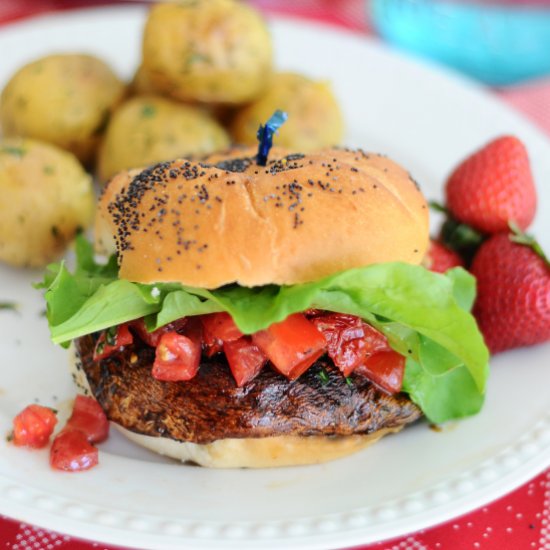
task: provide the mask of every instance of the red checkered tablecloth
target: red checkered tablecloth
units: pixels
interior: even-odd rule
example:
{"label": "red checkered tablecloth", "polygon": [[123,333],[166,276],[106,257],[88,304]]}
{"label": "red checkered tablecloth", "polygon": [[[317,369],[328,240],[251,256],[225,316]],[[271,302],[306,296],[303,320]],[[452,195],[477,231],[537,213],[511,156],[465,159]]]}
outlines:
{"label": "red checkered tablecloth", "polygon": [[[483,508],[444,524],[390,541],[385,541],[362,547],[363,550],[550,550],[550,469],[513,492]],[[369,32],[364,0],[256,0],[251,1],[267,12],[283,13],[327,22],[362,32]],[[114,548],[99,543],[79,540],[71,537],[0,516],[0,549],[23,550],[85,550]],[[530,84],[494,91],[506,102],[520,111],[550,135],[550,78]],[[0,25],[37,14],[62,9],[70,9],[110,3],[104,0],[0,0]]]}

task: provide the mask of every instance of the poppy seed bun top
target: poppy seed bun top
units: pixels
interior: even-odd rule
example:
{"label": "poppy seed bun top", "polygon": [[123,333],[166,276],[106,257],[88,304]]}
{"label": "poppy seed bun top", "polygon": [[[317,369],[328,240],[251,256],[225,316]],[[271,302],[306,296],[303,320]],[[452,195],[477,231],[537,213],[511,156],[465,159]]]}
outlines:
{"label": "poppy seed bun top", "polygon": [[195,287],[216,288],[233,282],[247,287],[271,284],[287,285],[313,281],[338,272],[375,263],[395,261],[419,263],[428,245],[428,209],[424,198],[409,173],[384,156],[351,150],[336,149],[301,155],[273,149],[266,167],[257,166],[254,155],[235,158],[235,153],[228,153],[226,161],[219,154],[199,162],[180,160],[158,164],[145,170],[117,176],[107,186],[100,200],[96,224],[96,239],[108,249],[113,235],[118,254],[121,278],[141,283],[176,282]]}

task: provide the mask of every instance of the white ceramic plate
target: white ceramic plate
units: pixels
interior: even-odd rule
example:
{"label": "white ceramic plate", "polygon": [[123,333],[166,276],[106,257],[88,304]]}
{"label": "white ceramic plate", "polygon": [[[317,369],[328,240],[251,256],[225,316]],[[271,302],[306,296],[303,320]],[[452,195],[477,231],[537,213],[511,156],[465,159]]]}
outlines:
{"label": "white ceramic plate", "polygon": [[[523,483],[550,464],[550,345],[503,354],[495,359],[485,410],[479,416],[447,427],[439,434],[420,423],[366,451],[327,465],[260,471],[212,471],[168,462],[135,447],[115,434],[101,448],[100,466],[90,472],[70,475],[49,470],[46,451],[27,452],[0,441],[0,513],[81,537],[135,547],[315,548],[344,547],[392,537],[440,522],[478,507]],[[488,94],[461,79],[399,57],[365,38],[314,25],[278,20],[273,22],[278,66],[332,79],[345,112],[349,131],[347,143],[387,153],[409,167],[430,198],[439,198],[443,177],[463,155],[500,133],[515,133],[529,146],[541,198],[535,230],[550,249],[550,150],[548,142],[535,129]],[[74,394],[67,368],[66,352],[49,343],[40,295],[29,286],[40,275],[0,267],[0,298],[18,301],[21,313],[0,311],[0,434],[8,433],[12,417],[24,406],[34,400],[63,409]],[[0,85],[24,62],[53,51],[86,50],[108,59],[122,74],[129,76],[137,63],[143,10],[129,7],[78,12],[40,18],[0,30]]]}

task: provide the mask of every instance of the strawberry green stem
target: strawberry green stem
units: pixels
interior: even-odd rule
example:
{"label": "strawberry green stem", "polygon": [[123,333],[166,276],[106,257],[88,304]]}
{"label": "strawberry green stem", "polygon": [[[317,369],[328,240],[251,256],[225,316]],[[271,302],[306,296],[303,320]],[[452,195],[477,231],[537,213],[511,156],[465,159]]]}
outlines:
{"label": "strawberry green stem", "polygon": [[550,268],[550,262],[544,251],[540,245],[533,236],[525,233],[521,230],[517,223],[513,221],[509,221],[509,227],[512,232],[510,239],[512,242],[530,247],[538,256],[542,258],[546,265],[546,266]]}
{"label": "strawberry green stem", "polygon": [[429,201],[429,205],[431,209],[437,212],[442,213],[447,215],[451,215],[448,209],[443,205],[442,204],[437,202],[438,201]]}

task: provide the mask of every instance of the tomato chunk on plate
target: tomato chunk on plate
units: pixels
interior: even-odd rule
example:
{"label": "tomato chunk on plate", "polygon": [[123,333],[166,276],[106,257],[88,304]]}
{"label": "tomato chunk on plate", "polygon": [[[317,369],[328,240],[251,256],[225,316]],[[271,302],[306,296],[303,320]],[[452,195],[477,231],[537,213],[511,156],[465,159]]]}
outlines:
{"label": "tomato chunk on plate", "polygon": [[109,357],[113,353],[123,347],[129,345],[133,342],[133,337],[128,327],[128,324],[123,324],[118,326],[112,327],[102,332],[96,344],[94,351],[93,360],[96,361]]}
{"label": "tomato chunk on plate", "polygon": [[225,342],[223,346],[223,350],[225,354],[230,368],[238,387],[242,387],[257,376],[267,361],[266,355],[247,337],[243,337],[237,340]]}
{"label": "tomato chunk on plate", "polygon": [[78,395],[75,400],[71,416],[68,421],[64,430],[72,429],[79,430],[86,434],[90,443],[99,443],[107,439],[109,432],[109,423],[104,411],[96,400],[89,396]]}
{"label": "tomato chunk on plate", "polygon": [[397,393],[401,391],[405,366],[406,358],[402,355],[392,350],[377,353],[368,358],[363,365],[359,366],[355,371],[356,373],[364,376],[370,380],[382,389],[391,394]]}
{"label": "tomato chunk on plate", "polygon": [[186,329],[185,334],[180,334],[176,332],[168,332],[163,334],[156,349],[155,359],[152,370],[152,376],[158,380],[165,381],[183,381],[192,379],[196,375],[200,364],[202,335],[201,324],[194,320],[190,321]]}
{"label": "tomato chunk on plate", "polygon": [[253,342],[263,351],[276,369],[290,380],[296,379],[312,365],[326,350],[327,344],[323,334],[302,314],[293,314],[281,322],[273,324],[265,330],[255,333],[252,337]]}
{"label": "tomato chunk on plate", "polygon": [[86,434],[79,430],[70,429],[61,431],[55,438],[50,451],[50,464],[55,469],[72,472],[85,470],[89,469],[98,464],[98,450],[89,442]]}
{"label": "tomato chunk on plate", "polygon": [[50,408],[35,404],[28,406],[15,417],[13,421],[13,443],[18,446],[26,446],[32,448],[41,448],[46,446],[57,422],[57,418],[55,412]]}

